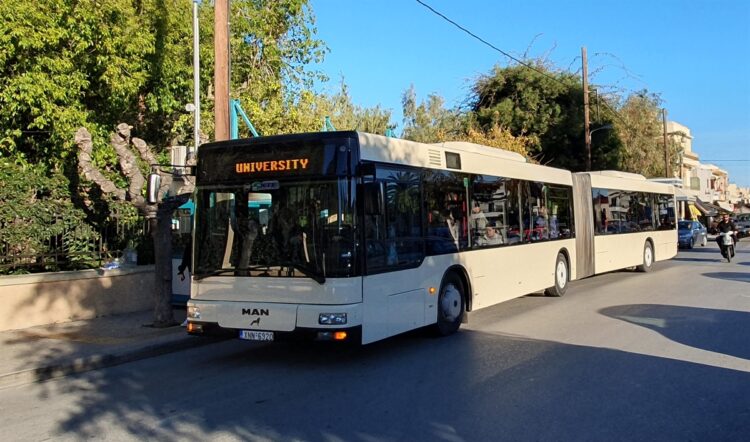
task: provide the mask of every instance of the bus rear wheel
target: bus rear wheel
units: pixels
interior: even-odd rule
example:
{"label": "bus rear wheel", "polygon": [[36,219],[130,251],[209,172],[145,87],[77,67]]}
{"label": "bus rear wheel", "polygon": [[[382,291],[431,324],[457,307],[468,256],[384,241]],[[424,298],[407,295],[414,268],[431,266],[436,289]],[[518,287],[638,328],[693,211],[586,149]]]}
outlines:
{"label": "bus rear wheel", "polygon": [[437,305],[437,321],[434,326],[434,330],[438,336],[446,336],[455,333],[459,328],[463,318],[465,301],[464,289],[462,281],[455,273],[451,272],[446,275],[444,279],[439,293]]}
{"label": "bus rear wheel", "polygon": [[555,265],[555,285],[545,290],[545,295],[553,297],[560,297],[564,295],[567,290],[569,278],[569,272],[567,260],[563,253],[558,253]]}
{"label": "bus rear wheel", "polygon": [[647,272],[651,271],[653,264],[654,260],[654,256],[653,247],[650,241],[646,241],[643,252],[643,264],[638,266],[637,270],[641,272]]}

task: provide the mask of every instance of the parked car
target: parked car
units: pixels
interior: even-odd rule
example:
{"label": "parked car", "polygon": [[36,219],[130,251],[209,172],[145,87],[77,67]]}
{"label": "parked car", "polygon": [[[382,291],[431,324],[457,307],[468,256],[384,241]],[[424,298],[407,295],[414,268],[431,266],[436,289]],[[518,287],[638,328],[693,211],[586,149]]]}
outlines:
{"label": "parked car", "polygon": [[750,214],[740,214],[736,216],[735,223],[738,232],[737,237],[741,238],[750,236]]}
{"label": "parked car", "polygon": [[678,245],[681,247],[685,247],[691,250],[697,243],[704,247],[707,243],[707,229],[700,222],[692,220],[682,220],[678,222]]}

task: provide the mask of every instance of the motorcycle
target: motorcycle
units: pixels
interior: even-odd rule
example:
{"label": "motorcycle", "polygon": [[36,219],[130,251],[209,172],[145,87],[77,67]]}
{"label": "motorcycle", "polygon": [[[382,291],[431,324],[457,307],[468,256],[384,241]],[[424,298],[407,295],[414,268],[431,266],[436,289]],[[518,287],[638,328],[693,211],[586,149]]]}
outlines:
{"label": "motorcycle", "polygon": [[718,241],[720,248],[722,256],[728,261],[726,262],[731,262],[731,258],[735,255],[734,246],[733,231],[729,231],[727,232],[719,232],[719,241]]}

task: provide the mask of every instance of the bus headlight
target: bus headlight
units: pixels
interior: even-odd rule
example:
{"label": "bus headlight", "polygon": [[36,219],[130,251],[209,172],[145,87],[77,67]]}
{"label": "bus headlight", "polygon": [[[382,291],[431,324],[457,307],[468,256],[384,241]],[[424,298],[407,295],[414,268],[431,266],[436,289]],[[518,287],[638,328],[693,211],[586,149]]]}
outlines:
{"label": "bus headlight", "polygon": [[320,313],[319,316],[319,324],[324,325],[342,325],[347,324],[347,313]]}
{"label": "bus headlight", "polygon": [[200,307],[196,305],[188,305],[187,310],[187,318],[189,319],[196,320],[200,320],[201,316]]}

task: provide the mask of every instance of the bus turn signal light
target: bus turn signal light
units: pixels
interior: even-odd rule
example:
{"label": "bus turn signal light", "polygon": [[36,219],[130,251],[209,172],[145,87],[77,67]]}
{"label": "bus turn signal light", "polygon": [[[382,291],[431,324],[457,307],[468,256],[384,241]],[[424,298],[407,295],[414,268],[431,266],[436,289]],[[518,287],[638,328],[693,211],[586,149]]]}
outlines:
{"label": "bus turn signal light", "polygon": [[203,331],[203,326],[200,324],[194,324],[196,323],[189,322],[187,325],[187,332],[190,333],[202,333]]}
{"label": "bus turn signal light", "polygon": [[436,288],[434,287],[429,287],[429,289],[428,290],[430,295],[434,295],[436,292]]}

